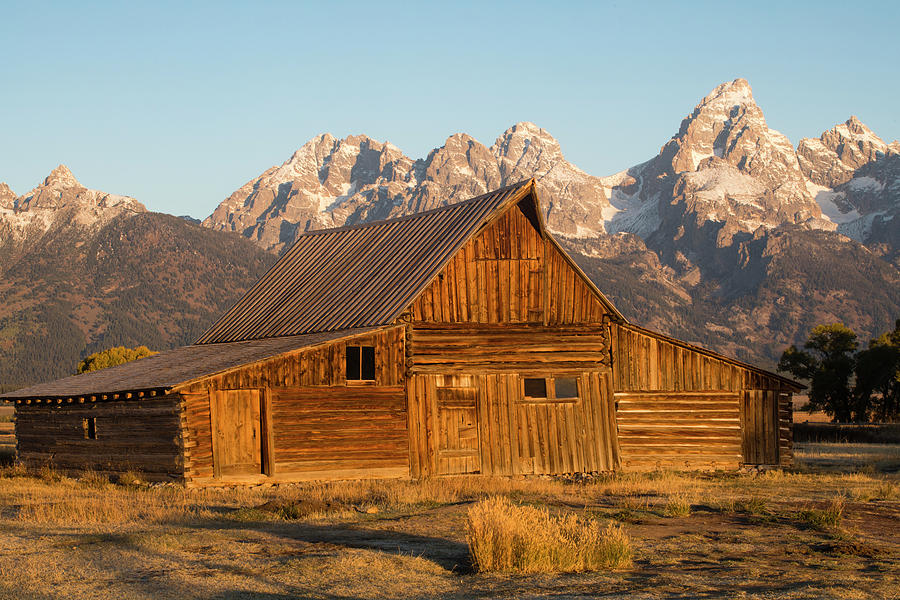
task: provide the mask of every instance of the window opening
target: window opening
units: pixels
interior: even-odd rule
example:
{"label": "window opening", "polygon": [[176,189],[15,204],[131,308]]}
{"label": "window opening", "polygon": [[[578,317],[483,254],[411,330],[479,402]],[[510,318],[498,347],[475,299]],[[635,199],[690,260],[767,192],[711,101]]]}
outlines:
{"label": "window opening", "polygon": [[523,401],[540,403],[549,402],[571,403],[579,400],[579,377],[546,377],[544,378],[523,378]]}
{"label": "window opening", "polygon": [[375,350],[374,346],[346,346],[346,379],[349,381],[375,381]]}
{"label": "window opening", "polygon": [[558,399],[576,399],[579,397],[578,390],[577,379],[573,377],[567,377],[563,378],[554,378],[554,385],[555,397]]}
{"label": "window opening", "polygon": [[82,422],[84,437],[84,439],[97,439],[96,422],[96,417],[82,418]]}
{"label": "window opening", "polygon": [[546,379],[542,378],[524,378],[524,396],[532,398],[547,398],[547,390]]}

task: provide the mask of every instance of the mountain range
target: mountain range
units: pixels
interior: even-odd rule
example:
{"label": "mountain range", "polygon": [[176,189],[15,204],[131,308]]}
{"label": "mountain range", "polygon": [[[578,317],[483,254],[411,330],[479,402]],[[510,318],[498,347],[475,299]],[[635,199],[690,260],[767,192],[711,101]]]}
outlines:
{"label": "mountain range", "polygon": [[[144,272],[131,274],[130,284],[170,296],[157,316],[162,333],[152,338],[109,333],[124,316],[107,317],[105,289],[117,290],[129,284],[94,281],[94,272],[68,272],[70,286],[91,291],[75,302],[71,321],[84,337],[80,352],[115,343],[149,343],[160,348],[187,341],[251,283],[301,232],[404,215],[465,199],[526,178],[536,178],[548,226],[600,288],[634,321],[771,368],[786,345],[803,340],[813,325],[840,319],[866,338],[888,328],[900,313],[900,143],[886,143],[855,117],[795,146],[784,135],[769,127],[747,81],[739,79],[715,87],[684,119],[675,135],[649,160],[611,176],[592,176],[567,161],[557,140],[535,124],[523,122],[508,128],[489,148],[465,133],[455,134],[421,160],[407,157],[394,145],[361,135],[338,139],[326,133],[307,142],[280,166],[274,166],[233,192],[199,226],[148,211],[134,199],[87,190],[62,166],[30,193],[18,197],[0,183],[0,299],[0,359],[24,343],[21,331],[10,325],[27,307],[7,301],[24,290],[43,290],[43,301],[69,296],[46,285],[44,273],[55,272],[48,257],[71,252],[87,265],[99,238],[126,226],[132,236],[143,235],[146,252],[157,238],[142,232],[166,226],[171,236],[152,258],[168,268],[152,268],[146,256]],[[191,268],[191,257],[210,270],[203,282],[172,270]],[[232,270],[218,252],[244,254]],[[108,258],[135,250],[122,244],[106,248]],[[198,300],[179,309],[187,285]],[[161,289],[148,278],[175,278]],[[35,365],[27,379],[46,378]],[[125,277],[107,268],[106,279]]]}

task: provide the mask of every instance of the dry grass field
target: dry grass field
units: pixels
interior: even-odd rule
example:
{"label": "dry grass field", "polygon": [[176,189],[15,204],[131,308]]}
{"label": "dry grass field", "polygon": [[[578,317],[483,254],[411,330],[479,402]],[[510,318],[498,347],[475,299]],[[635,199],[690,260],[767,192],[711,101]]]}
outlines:
{"label": "dry grass field", "polygon": [[[30,476],[9,465],[0,469],[0,598],[92,598],[127,599],[174,598],[255,599],[448,598],[900,598],[900,445],[800,445],[796,471],[758,474],[681,474],[666,472],[609,476],[585,483],[535,478],[519,479],[446,478],[420,482],[349,482],[248,489],[187,491],[174,487],[112,484],[94,476],[68,480],[49,470]],[[494,522],[482,508],[509,511],[511,506],[535,508],[530,517],[545,523],[588,523],[599,532],[622,532],[629,560],[598,562],[602,570],[579,573],[484,573],[475,569],[467,546],[468,516],[479,501],[492,499],[473,513],[482,529]]]}

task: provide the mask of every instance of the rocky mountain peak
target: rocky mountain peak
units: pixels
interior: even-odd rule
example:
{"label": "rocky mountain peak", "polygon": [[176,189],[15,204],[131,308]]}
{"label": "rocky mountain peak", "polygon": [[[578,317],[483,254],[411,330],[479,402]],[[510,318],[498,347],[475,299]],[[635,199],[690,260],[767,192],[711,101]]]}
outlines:
{"label": "rocky mountain peak", "polygon": [[817,185],[832,188],[850,180],[856,170],[894,151],[894,147],[887,144],[855,116],[851,116],[848,120],[823,133],[819,138],[804,138],[799,142],[797,152],[802,171],[810,181]]}
{"label": "rocky mountain peak", "polygon": [[0,214],[0,226],[12,232],[14,238],[23,239],[29,236],[42,234],[56,224],[63,226],[89,226],[99,223],[105,223],[122,214],[132,214],[146,212],[146,208],[134,198],[84,188],[65,165],[59,165],[36,187],[26,194],[11,200],[12,192],[4,185],[0,190],[0,207],[11,208],[16,210]]}
{"label": "rocky mountain peak", "polygon": [[43,183],[43,187],[64,188],[85,188],[78,181],[66,165],[60,164],[46,177]]}
{"label": "rocky mountain peak", "polygon": [[0,209],[14,210],[15,206],[16,195],[5,182],[0,182]]}

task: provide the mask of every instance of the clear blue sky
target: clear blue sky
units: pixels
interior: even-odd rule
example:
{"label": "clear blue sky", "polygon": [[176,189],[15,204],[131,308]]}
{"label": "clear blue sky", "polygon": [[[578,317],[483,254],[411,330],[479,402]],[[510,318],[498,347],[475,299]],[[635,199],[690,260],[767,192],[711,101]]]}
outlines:
{"label": "clear blue sky", "polygon": [[0,2],[0,178],[22,195],[63,162],[88,187],[134,196],[153,210],[204,217],[231,192],[272,165],[279,164],[312,136],[327,131],[341,137],[358,132],[392,142],[413,158],[422,157],[454,132],[465,131],[488,145],[512,123],[534,121],[559,139],[568,159],[593,175],[608,175],[653,156],[695,104],[719,82],[747,77],[771,127],[786,133],[794,144],[802,137],[815,136],[855,113],[887,142],[900,137],[897,106],[900,88],[900,4],[893,2],[540,2],[180,3]]}

